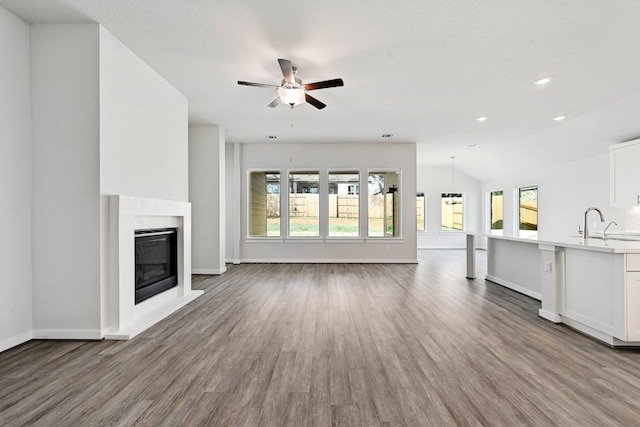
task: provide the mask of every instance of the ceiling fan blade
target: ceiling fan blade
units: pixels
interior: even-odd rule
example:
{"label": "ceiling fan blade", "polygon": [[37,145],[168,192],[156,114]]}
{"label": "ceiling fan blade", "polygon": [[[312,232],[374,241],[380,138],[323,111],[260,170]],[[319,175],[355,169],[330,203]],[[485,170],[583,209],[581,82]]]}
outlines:
{"label": "ceiling fan blade", "polygon": [[280,97],[278,97],[275,99],[269,104],[267,106],[271,108],[279,106],[281,103]]}
{"label": "ceiling fan blade", "polygon": [[280,86],[269,84],[255,83],[251,82],[241,81],[236,82],[240,85],[252,86],[257,87],[273,88],[277,88]]}
{"label": "ceiling fan blade", "polygon": [[293,67],[291,61],[290,61],[286,59],[278,59],[279,64],[282,71],[283,76],[284,80],[288,83],[294,84],[295,82]]}
{"label": "ceiling fan blade", "polygon": [[344,83],[342,79],[338,78],[339,79],[335,79],[305,84],[304,86],[307,91],[327,88],[344,86]]}
{"label": "ceiling fan blade", "polygon": [[306,102],[312,105],[318,109],[322,109],[326,107],[326,104],[323,103],[317,99],[307,94],[305,94],[305,98]]}

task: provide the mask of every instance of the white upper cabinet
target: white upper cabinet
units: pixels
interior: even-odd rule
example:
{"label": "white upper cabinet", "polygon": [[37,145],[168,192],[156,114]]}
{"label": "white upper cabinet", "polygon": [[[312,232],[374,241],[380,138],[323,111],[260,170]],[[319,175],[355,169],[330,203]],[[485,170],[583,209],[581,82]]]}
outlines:
{"label": "white upper cabinet", "polygon": [[640,205],[640,139],[614,145],[610,147],[610,203],[612,207],[626,207]]}

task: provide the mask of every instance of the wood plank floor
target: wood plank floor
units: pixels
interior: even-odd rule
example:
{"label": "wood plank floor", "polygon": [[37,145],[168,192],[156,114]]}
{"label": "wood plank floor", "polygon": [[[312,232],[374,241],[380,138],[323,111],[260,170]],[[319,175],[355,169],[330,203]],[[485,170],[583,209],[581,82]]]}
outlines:
{"label": "wood plank floor", "polygon": [[[193,288],[205,290],[204,296],[130,341],[32,341],[0,354],[0,426],[129,426],[229,425],[300,426],[481,426],[640,426],[640,350],[614,350],[561,325],[555,325],[538,317],[539,302],[483,280],[465,280],[465,251],[423,250],[418,265],[302,264],[234,265],[222,276],[195,276]],[[477,253],[482,267],[485,253]]]}

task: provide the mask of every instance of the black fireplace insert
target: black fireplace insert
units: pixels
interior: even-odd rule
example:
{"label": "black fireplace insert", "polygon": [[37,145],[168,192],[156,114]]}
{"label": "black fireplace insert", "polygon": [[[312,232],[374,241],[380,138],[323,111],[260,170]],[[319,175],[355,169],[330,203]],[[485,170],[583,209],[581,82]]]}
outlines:
{"label": "black fireplace insert", "polygon": [[135,230],[135,305],[151,297],[178,285],[177,270],[177,228],[168,228],[166,229]]}

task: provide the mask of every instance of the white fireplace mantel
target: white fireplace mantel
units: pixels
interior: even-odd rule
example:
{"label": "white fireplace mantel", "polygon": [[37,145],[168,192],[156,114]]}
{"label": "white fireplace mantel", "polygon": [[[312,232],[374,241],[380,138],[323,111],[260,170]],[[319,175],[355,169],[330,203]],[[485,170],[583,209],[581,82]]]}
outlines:
{"label": "white fireplace mantel", "polygon": [[[109,248],[109,280],[106,301],[107,324],[104,335],[105,339],[130,339],[187,304],[203,294],[203,291],[191,289],[191,204],[187,202],[135,197],[120,195],[109,196]],[[135,273],[134,234],[136,229],[164,228],[173,227],[178,228],[178,286],[154,296],[136,305],[134,301]]]}

